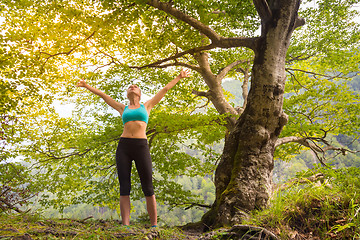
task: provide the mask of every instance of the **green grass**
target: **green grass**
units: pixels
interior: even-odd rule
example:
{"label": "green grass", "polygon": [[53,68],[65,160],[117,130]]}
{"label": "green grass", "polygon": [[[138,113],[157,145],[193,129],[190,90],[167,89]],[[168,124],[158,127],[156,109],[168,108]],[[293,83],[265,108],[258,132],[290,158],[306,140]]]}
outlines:
{"label": "green grass", "polygon": [[[34,239],[138,239],[145,239],[149,234],[153,234],[151,229],[145,228],[144,225],[136,224],[130,227],[130,229],[123,227],[119,221],[103,220],[88,220],[84,221],[71,219],[42,219],[39,215],[25,214],[14,214],[8,215],[2,214],[0,217],[0,238],[5,239],[10,239],[17,236],[29,235]],[[183,239],[184,235],[178,228],[158,228],[157,233],[158,239]]]}
{"label": "green grass", "polygon": [[319,168],[298,174],[298,179],[303,180],[312,175],[318,173],[322,173],[324,177],[320,180],[315,182],[305,181],[299,181],[288,188],[276,191],[272,198],[268,209],[260,211],[256,211],[252,213],[252,218],[245,223],[261,226],[271,230],[283,239],[288,239],[292,236],[307,237],[324,240],[329,239],[359,239],[360,235],[360,169],[354,168],[335,170]]}

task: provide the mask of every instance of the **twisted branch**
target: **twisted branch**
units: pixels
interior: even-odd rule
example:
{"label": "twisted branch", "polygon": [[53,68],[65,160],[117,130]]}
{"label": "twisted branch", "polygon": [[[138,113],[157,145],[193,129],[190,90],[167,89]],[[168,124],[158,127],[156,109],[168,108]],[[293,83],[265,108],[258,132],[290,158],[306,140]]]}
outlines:
{"label": "twisted branch", "polygon": [[[360,152],[360,151],[354,151],[341,147],[336,147],[332,145],[325,139],[328,131],[322,130],[324,132],[324,136],[320,137],[300,137],[292,136],[280,138],[276,141],[275,148],[281,145],[292,142],[297,143],[311,149],[313,153],[314,153],[316,157],[322,165],[328,167],[328,166],[325,162],[326,158],[324,153],[331,150],[339,152],[343,155],[346,155],[347,153],[351,153],[355,154],[359,152]],[[321,146],[317,143],[322,143],[326,146]],[[321,154],[322,156],[319,155]]]}

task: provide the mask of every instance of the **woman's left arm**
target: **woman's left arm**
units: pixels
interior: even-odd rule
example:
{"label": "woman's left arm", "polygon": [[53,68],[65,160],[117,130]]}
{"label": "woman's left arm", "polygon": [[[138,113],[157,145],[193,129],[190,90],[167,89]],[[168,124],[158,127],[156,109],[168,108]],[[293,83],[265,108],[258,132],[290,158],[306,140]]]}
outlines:
{"label": "woman's left arm", "polygon": [[183,78],[189,77],[189,71],[187,68],[186,70],[182,69],[179,75],[176,77],[170,82],[153,97],[144,104],[148,112],[158,103],[160,102],[163,97],[164,97],[168,90],[175,86],[178,81]]}

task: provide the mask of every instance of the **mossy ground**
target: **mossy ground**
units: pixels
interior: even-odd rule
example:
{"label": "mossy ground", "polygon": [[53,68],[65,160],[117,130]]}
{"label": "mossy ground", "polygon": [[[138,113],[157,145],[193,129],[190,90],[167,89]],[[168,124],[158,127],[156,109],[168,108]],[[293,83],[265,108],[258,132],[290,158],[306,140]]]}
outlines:
{"label": "mossy ground", "polygon": [[0,215],[0,239],[83,239],[132,239],[136,240],[143,239],[196,239],[196,238],[187,234],[176,228],[160,228],[152,229],[140,224],[136,224],[130,227],[129,229],[121,225],[120,221],[106,220],[98,220],[90,219],[86,220],[64,219],[43,219],[37,215],[27,214],[16,214],[6,215]]}

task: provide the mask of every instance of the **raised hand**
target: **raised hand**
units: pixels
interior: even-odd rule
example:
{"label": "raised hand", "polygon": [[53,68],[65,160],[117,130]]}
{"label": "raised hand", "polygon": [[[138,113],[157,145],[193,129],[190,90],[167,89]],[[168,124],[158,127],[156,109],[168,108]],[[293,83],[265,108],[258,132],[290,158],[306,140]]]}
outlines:
{"label": "raised hand", "polygon": [[186,70],[182,69],[179,75],[180,78],[185,78],[190,76],[190,70],[188,69],[184,69]]}
{"label": "raised hand", "polygon": [[78,84],[77,82],[77,87],[85,87],[86,86],[86,82],[83,80],[79,80]]}

